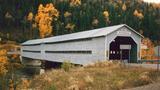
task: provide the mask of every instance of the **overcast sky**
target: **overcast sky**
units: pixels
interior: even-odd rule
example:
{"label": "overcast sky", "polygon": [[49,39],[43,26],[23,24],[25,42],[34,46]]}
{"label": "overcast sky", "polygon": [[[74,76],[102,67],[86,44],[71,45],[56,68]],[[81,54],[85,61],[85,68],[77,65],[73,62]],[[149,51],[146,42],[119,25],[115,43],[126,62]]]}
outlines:
{"label": "overcast sky", "polygon": [[149,3],[160,3],[160,0],[142,0]]}

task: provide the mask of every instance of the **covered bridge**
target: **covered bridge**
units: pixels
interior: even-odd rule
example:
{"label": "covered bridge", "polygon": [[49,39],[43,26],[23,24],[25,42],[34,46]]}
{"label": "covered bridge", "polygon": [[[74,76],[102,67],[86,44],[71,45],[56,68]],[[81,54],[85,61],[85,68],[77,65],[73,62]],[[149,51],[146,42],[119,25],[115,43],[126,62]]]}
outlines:
{"label": "covered bridge", "polygon": [[83,65],[91,63],[98,61],[109,60],[126,60],[129,62],[133,63],[140,59],[140,51],[141,39],[143,36],[141,35],[133,29],[125,24],[120,24],[122,25],[118,25],[107,27],[97,29],[86,31],[75,33],[57,36],[41,39],[30,40],[23,43],[22,44],[21,51],[22,61],[24,57],[25,58],[29,58],[34,60],[34,59],[50,61],[57,62],[63,62],[68,60],[72,63],[77,64],[81,64]]}

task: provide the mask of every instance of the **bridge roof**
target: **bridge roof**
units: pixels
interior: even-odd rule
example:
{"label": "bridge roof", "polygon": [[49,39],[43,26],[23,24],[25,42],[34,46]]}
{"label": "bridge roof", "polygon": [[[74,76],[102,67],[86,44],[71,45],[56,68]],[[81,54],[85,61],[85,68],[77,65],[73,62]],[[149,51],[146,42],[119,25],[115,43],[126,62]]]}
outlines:
{"label": "bridge roof", "polygon": [[94,37],[105,36],[117,30],[122,27],[126,26],[127,27],[131,30],[138,34],[139,36],[144,37],[137,32],[125,24],[121,24],[119,25],[111,26],[97,29],[91,30],[80,32],[69,34],[62,35],[58,36],[51,37],[42,39],[39,39],[29,40],[21,44],[24,45],[30,45],[34,44],[47,43],[58,42],[65,41],[74,40],[81,39],[90,38]]}

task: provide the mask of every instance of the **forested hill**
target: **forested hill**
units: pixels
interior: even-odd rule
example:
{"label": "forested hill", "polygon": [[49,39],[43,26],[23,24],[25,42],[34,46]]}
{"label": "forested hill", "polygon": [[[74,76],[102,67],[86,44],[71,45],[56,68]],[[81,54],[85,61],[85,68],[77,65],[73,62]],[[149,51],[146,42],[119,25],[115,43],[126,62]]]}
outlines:
{"label": "forested hill", "polygon": [[153,40],[156,41],[159,39],[160,35],[160,4],[149,4],[145,3],[140,0],[0,0],[0,37],[3,39],[15,40],[19,42],[22,42],[26,40],[35,38],[39,38],[38,28],[34,28],[32,27],[32,23],[27,20],[27,17],[30,11],[31,13],[32,11],[33,15],[36,15],[38,8],[39,5],[42,4],[44,5],[48,3],[52,3],[59,12],[59,16],[57,20],[52,21],[53,31],[53,35],[59,35],[69,33],[76,32],[98,28],[108,26],[125,23],[133,28],[139,32],[143,33],[145,37],[148,37]]}

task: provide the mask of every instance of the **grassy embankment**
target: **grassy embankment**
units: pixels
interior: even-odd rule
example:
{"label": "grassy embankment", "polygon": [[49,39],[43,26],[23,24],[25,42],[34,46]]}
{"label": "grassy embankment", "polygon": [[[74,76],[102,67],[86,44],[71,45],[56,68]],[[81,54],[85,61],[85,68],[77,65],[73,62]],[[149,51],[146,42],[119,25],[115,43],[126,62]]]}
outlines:
{"label": "grassy embankment", "polygon": [[34,79],[29,82],[28,81],[27,87],[25,85],[27,84],[23,83],[20,86],[19,84],[19,89],[21,89],[25,87],[35,90],[117,90],[122,89],[135,87],[145,85],[152,83],[159,82],[160,80],[160,72],[158,72],[154,70],[145,69],[140,67],[130,67],[123,65],[119,63],[107,62],[97,62],[99,63],[95,63],[95,64],[82,67],[74,67],[69,69],[70,65],[64,65],[62,69],[58,69],[49,71],[41,75],[35,76]]}

